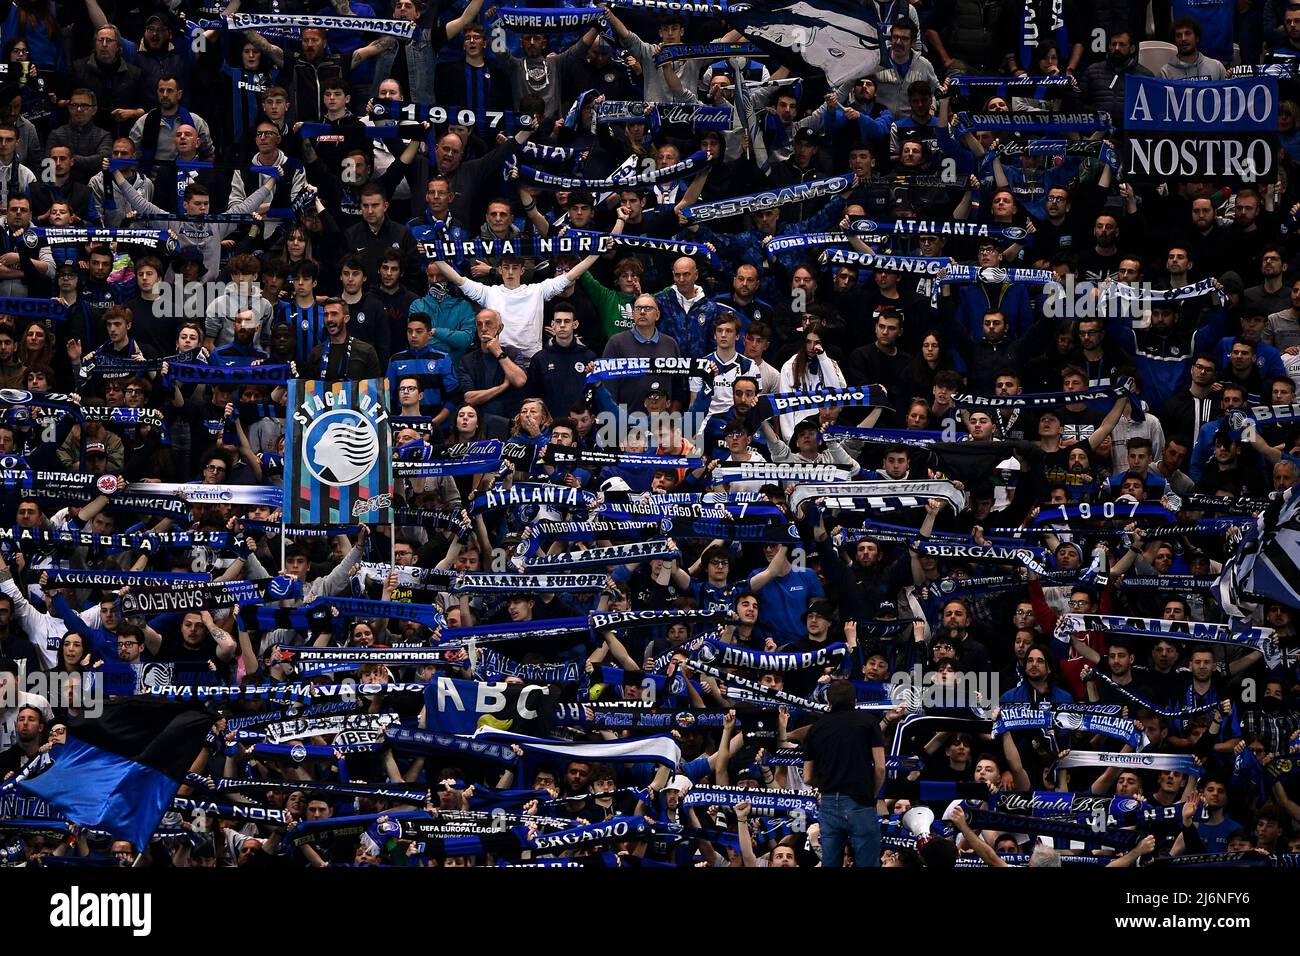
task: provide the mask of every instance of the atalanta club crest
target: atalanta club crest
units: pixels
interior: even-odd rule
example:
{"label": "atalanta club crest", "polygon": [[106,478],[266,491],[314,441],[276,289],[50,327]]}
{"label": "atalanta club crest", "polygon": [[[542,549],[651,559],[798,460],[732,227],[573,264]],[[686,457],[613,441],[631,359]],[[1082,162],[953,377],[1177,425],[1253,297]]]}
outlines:
{"label": "atalanta club crest", "polygon": [[378,462],[382,446],[379,429],[387,425],[387,411],[372,396],[363,394],[360,398],[360,407],[350,406],[346,392],[329,392],[322,395],[309,395],[294,413],[294,420],[302,430],[301,460],[304,469],[317,481],[331,487],[351,487],[366,478],[373,470]]}

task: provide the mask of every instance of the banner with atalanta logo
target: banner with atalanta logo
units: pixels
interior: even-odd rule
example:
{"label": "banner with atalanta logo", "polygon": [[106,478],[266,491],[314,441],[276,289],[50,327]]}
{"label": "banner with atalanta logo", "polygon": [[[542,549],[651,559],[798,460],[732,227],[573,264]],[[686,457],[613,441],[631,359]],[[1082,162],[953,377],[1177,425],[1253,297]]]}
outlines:
{"label": "banner with atalanta logo", "polygon": [[333,525],[359,522],[373,524],[388,523],[391,515],[392,465],[387,411],[389,399],[386,379],[335,382],[291,379],[288,384],[288,406],[284,484],[284,521],[289,524]]}

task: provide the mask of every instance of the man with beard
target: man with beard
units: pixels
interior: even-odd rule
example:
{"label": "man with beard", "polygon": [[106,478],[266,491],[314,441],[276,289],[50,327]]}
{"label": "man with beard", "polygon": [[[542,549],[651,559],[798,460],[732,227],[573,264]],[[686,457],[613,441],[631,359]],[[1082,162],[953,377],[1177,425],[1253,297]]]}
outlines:
{"label": "man with beard", "polygon": [[1124,100],[1125,78],[1129,76],[1152,76],[1151,71],[1137,62],[1137,46],[1128,30],[1117,30],[1108,36],[1106,58],[1088,66],[1080,80],[1080,86],[1084,101],[1096,108],[1108,112],[1115,124],[1122,129],[1124,122]]}
{"label": "man with beard", "polygon": [[313,374],[319,372],[319,378],[326,381],[353,381],[380,377],[382,370],[378,356],[372,345],[349,334],[348,329],[349,314],[346,305],[336,297],[319,300],[324,310],[324,325],[328,338],[308,355],[304,368]]}

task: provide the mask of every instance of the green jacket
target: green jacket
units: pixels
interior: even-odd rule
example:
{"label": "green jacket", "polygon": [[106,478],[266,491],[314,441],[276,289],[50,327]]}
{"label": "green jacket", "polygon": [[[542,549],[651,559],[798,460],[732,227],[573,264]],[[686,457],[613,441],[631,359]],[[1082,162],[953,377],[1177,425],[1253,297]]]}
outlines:
{"label": "green jacket", "polygon": [[635,297],[609,288],[602,284],[588,272],[580,276],[579,283],[593,305],[600,320],[603,337],[607,340],[619,332],[626,331],[633,327],[631,307]]}

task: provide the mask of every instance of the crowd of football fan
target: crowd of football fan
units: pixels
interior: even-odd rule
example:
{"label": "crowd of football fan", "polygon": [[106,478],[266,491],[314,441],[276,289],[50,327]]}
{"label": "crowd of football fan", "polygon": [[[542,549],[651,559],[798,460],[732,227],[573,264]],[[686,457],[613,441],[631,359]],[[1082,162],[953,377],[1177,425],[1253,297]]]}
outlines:
{"label": "crowd of football fan", "polygon": [[[882,25],[880,69],[830,90],[818,70],[685,59],[655,67],[656,44],[739,40],[720,19],[612,8],[579,38],[502,33],[482,5],[261,2],[242,11],[389,17],[417,22],[413,40],[343,31],[231,32],[212,19],[226,11],[87,0],[0,0],[5,72],[0,77],[0,295],[61,300],[62,319],[0,317],[0,452],[30,468],[120,476],[129,481],[279,484],[284,447],[283,389],[269,384],[164,385],[166,369],[123,374],[112,360],[202,361],[223,368],[291,362],[302,379],[390,379],[395,448],[501,439],[527,451],[498,473],[396,482],[400,504],[458,515],[488,489],[523,481],[579,488],[618,502],[667,493],[752,492],[784,508],[791,484],[710,482],[719,461],[851,465],[858,480],[956,479],[967,504],[956,514],[941,501],[878,518],[912,534],[878,534],[863,513],[796,508],[797,545],[679,539],[680,558],[613,568],[602,594],[459,595],[414,589],[455,627],[575,617],[591,610],[734,610],[720,640],[759,652],[811,651],[844,640],[851,650],[839,667],[738,675],[800,701],[830,701],[828,714],[776,701],[695,670],[687,645],[704,626],[597,630],[585,642],[534,640],[506,648],[524,663],[578,661],[584,679],[552,686],[553,700],[595,705],[655,692],[655,710],[702,714],[679,731],[680,767],[560,759],[529,764],[528,780],[479,760],[381,750],[302,761],[258,754],[218,726],[195,774],[301,784],[231,797],[288,812],[288,823],[424,808],[422,802],[330,794],[322,783],[427,784],[430,813],[472,810],[476,788],[538,791],[507,810],[592,824],[628,814],[686,828],[680,841],[641,839],[570,852],[611,863],[736,866],[876,865],[886,831],[885,865],[942,866],[986,852],[1028,854],[1033,836],[972,828],[948,800],[930,802],[961,834],[916,841],[898,821],[910,782],[981,782],[992,794],[1062,789],[1184,807],[1180,820],[1114,859],[1250,850],[1279,856],[1300,845],[1300,793],[1286,779],[1300,717],[1295,608],[1267,603],[1253,623],[1274,629],[1284,662],[1271,670],[1247,648],[1084,632],[1053,639],[1061,615],[1102,613],[1223,622],[1216,594],[1125,587],[1139,577],[1217,574],[1236,538],[1072,518],[1047,537],[1048,572],[1079,572],[1084,583],[1060,586],[1027,569],[917,553],[916,542],[946,532],[978,545],[988,529],[1036,528],[1044,510],[1084,502],[1163,503],[1179,528],[1218,514],[1253,514],[1300,475],[1296,422],[1232,428],[1228,412],[1295,403],[1300,373],[1300,252],[1293,239],[1300,199],[1300,88],[1281,80],[1281,165],[1274,182],[1129,184],[1094,156],[1001,155],[994,134],[957,130],[958,110],[1108,110],[1121,146],[1123,91],[1144,37],[1173,41],[1164,78],[1217,81],[1232,67],[1300,55],[1300,6],[1277,0],[1231,3],[1203,5],[1215,28],[1139,0],[1065,1],[1066,50],[1045,42],[1021,65],[1019,0],[864,0]],[[235,530],[246,545],[236,556],[0,543],[0,679],[12,690],[37,671],[61,671],[67,688],[124,667],[136,692],[156,681],[256,685],[296,679],[279,644],[435,644],[439,635],[414,621],[336,619],[325,630],[249,632],[226,609],[143,618],[123,614],[117,592],[54,586],[49,568],[208,570],[221,579],[276,580],[283,606],[343,593],[402,600],[403,568],[511,571],[506,558],[556,509],[526,505],[472,518],[464,530],[407,525],[279,542],[274,508],[209,504],[165,525],[113,508],[111,495],[62,508],[7,481],[3,525],[21,529]],[[935,276],[818,262],[818,247],[767,254],[763,239],[835,230],[853,218],[978,223],[1027,229],[1021,241],[926,232],[851,248],[1174,288],[1216,279],[1206,296],[1156,304],[1147,323],[1045,315],[1043,287],[983,281],[930,292]],[[154,865],[483,865],[493,854],[441,855],[355,831],[297,844],[281,825],[187,815],[146,848],[87,831],[0,833],[15,863],[84,856]],[[1065,730],[990,734],[989,710],[940,709],[950,722],[899,732],[907,710],[852,706],[913,667],[941,685],[975,679],[1003,702],[1124,704],[1148,753],[1195,755],[1202,775],[1098,767],[1052,770],[1062,749],[1118,750],[1117,742]],[[426,241],[560,237],[565,227],[702,243],[706,257],[619,246],[600,256],[426,257]],[[545,191],[520,182],[525,143],[574,148],[583,179],[665,167],[704,150],[706,173],[635,189]],[[74,698],[0,697],[0,778],[58,756]],[[599,99],[726,105],[749,82],[768,157],[745,130],[594,121]],[[683,805],[693,783],[821,793],[821,824],[761,817],[756,805]],[[852,189],[699,224],[681,213],[692,205],[801,184],[849,169]],[[760,395],[870,385],[887,397],[887,410],[845,407],[758,420]],[[713,360],[713,380],[651,375],[588,384],[594,359],[681,356]],[[702,458],[701,468],[572,468],[547,463],[546,445]],[[1085,390],[1129,381],[1127,396],[1039,410],[983,410],[953,398]],[[50,245],[34,227],[168,229],[168,243]],[[441,123],[370,118],[384,99],[473,110],[473,126]],[[1070,87],[973,94],[954,75],[1071,75]],[[43,395],[86,405],[158,410],[160,420],[86,421],[41,412]],[[471,676],[465,664],[359,668],[363,684]],[[826,430],[834,424],[943,434],[939,444],[865,441]],[[376,694],[368,709],[417,718],[423,697]],[[1193,717],[1165,718],[1114,687],[1171,710],[1218,705]],[[619,732],[565,729],[556,740],[616,740]],[[1261,782],[1237,773],[1244,748],[1267,770]],[[1038,866],[1090,848],[1036,849]],[[886,750],[920,762],[886,772]],[[367,580],[359,563],[396,566]],[[573,547],[543,537],[544,553]]]}

